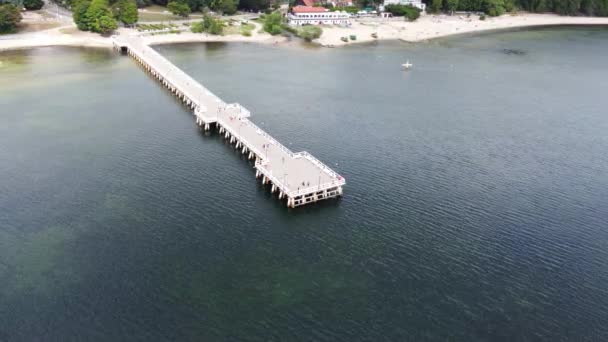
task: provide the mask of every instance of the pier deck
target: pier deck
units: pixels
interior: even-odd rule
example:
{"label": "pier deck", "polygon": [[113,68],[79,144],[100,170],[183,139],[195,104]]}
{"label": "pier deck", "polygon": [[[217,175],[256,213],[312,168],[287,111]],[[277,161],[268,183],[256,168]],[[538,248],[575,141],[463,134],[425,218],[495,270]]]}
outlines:
{"label": "pier deck", "polygon": [[239,104],[227,104],[202,85],[151,48],[139,36],[113,36],[114,46],[135,59],[154,77],[192,109],[198,125],[208,130],[214,127],[239,150],[251,159],[255,159],[256,178],[261,178],[263,184],[270,184],[271,193],[278,192],[279,199],[286,199],[287,207],[294,207],[342,195],[342,188],[346,180],[307,152],[294,153],[248,119],[251,113]]}

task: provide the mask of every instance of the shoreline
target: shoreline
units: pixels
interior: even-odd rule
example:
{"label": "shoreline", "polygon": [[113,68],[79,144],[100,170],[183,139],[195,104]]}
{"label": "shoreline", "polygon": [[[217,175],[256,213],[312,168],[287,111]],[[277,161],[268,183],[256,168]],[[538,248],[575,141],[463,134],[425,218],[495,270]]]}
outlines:
{"label": "shoreline", "polygon": [[[411,43],[424,42],[439,38],[462,35],[488,34],[504,31],[549,27],[586,26],[608,26],[608,17],[568,17],[551,14],[535,14],[523,13],[514,15],[509,14],[494,18],[488,18],[483,21],[473,14],[469,17],[440,15],[424,15],[415,22],[407,22],[402,19],[398,20],[356,20],[350,28],[334,27],[324,27],[322,36],[311,43],[326,47],[337,47],[354,44],[396,40]],[[0,51],[27,49],[39,47],[58,46],[105,48],[112,48],[111,38],[92,33],[79,31],[72,24],[41,31],[12,34],[0,36]],[[219,36],[187,32],[176,34],[164,34],[143,36],[148,45],[158,45],[180,43],[230,42],[248,42],[264,44],[283,44],[289,40],[284,36],[272,36],[266,33],[259,33],[257,28],[252,36],[233,35]],[[132,29],[120,28],[115,34],[133,34],[138,32]],[[340,37],[356,35],[357,41],[343,42]],[[373,38],[371,33],[376,33],[378,38]]]}
{"label": "shoreline", "polygon": [[241,35],[233,35],[219,36],[206,34],[187,32],[183,32],[179,34],[168,34],[142,37],[145,42],[149,45],[164,45],[171,44],[194,43],[224,42],[228,43],[233,42],[237,42],[241,43],[246,42],[264,44],[278,44],[286,42],[288,38],[281,36],[272,36],[268,34],[257,34],[250,37],[246,37]]}
{"label": "shoreline", "polygon": [[[442,36],[431,38],[425,40],[417,41],[418,42],[430,41],[438,39],[462,36],[476,36],[489,35],[497,33],[507,32],[528,31],[532,31],[537,29],[558,28],[574,27],[584,28],[603,27],[608,29],[608,23],[597,23],[579,24],[574,23],[570,24],[544,24],[525,26],[507,27],[490,29],[475,31],[455,33],[453,34],[447,34]],[[408,42],[410,41],[401,40],[404,42]],[[415,41],[410,43],[417,43]]]}
{"label": "shoreline", "polygon": [[[337,47],[346,45],[388,40],[397,40],[410,43],[424,42],[439,38],[465,34],[489,33],[507,30],[511,30],[558,26],[608,26],[608,17],[571,17],[552,14],[540,14],[520,13],[515,15],[509,14],[492,18],[488,17],[484,20],[480,20],[478,15],[472,15],[468,17],[461,15],[429,15],[421,16],[416,22],[407,22],[402,19],[380,20],[363,20],[357,21],[349,28],[328,27],[323,29],[323,35],[314,42],[323,46]],[[352,35],[357,35],[357,41],[342,42],[341,37]],[[371,33],[376,33],[378,38],[373,38]]]}

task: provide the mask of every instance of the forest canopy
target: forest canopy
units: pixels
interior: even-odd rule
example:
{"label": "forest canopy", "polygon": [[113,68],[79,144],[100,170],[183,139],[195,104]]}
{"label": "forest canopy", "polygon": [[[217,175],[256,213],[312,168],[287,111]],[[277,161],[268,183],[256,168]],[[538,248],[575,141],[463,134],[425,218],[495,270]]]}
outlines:
{"label": "forest canopy", "polygon": [[608,16],[608,0],[427,0],[427,5],[430,13],[435,13],[441,11],[451,12],[452,11],[464,11],[483,12],[491,16],[497,16],[518,9],[536,13],[553,12],[562,15],[579,15],[602,16]]}
{"label": "forest canopy", "polygon": [[137,4],[135,0],[113,0],[110,2],[107,0],[71,0],[73,19],[79,29],[85,31],[89,31],[106,34],[112,31],[118,27],[118,21],[126,25],[134,25],[138,20]]}
{"label": "forest canopy", "polygon": [[2,5],[0,1],[0,33],[11,33],[15,31],[18,23],[22,20],[21,13],[19,7],[12,4],[3,4]]}

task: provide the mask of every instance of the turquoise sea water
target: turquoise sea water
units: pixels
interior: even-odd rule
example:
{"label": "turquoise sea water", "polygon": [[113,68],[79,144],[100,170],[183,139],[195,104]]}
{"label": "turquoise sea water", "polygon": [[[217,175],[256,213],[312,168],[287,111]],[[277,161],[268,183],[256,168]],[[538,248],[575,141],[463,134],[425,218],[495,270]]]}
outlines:
{"label": "turquoise sea water", "polygon": [[[157,46],[158,50],[227,101],[238,101],[253,112],[253,120],[294,151],[306,150],[347,177],[344,198],[290,211],[255,180],[253,166],[217,135],[199,132],[190,113],[130,60],[105,50],[44,48],[0,54],[0,324],[0,341],[600,341],[608,339],[608,156],[608,67],[608,29],[553,28],[444,39],[422,44],[388,43],[327,49],[288,45],[218,44]],[[406,58],[415,65],[409,73],[399,70]]]}

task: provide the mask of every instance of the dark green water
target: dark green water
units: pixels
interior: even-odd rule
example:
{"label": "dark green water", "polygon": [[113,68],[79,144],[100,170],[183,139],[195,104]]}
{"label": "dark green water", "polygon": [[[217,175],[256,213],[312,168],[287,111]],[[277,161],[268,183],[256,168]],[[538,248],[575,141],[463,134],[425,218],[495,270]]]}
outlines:
{"label": "dark green water", "polygon": [[[255,180],[253,167],[219,137],[200,133],[188,111],[127,58],[102,50],[46,48],[0,54],[0,341],[608,341],[608,68],[608,29],[547,29],[447,39],[419,45],[392,43],[334,49],[227,44],[162,46],[157,49],[226,100],[239,102],[251,110],[255,121],[295,151],[307,150],[347,177],[343,199],[289,211]],[[403,74],[399,66],[407,59],[414,63],[414,70]]]}

